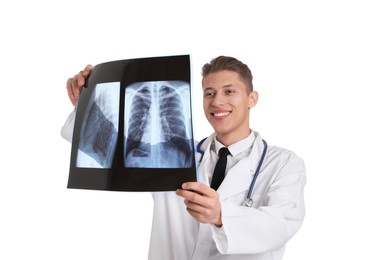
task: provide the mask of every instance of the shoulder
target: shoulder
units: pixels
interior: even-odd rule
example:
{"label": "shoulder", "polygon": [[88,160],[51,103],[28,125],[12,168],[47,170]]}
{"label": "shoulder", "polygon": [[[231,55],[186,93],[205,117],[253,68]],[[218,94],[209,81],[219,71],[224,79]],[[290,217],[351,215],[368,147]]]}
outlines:
{"label": "shoulder", "polygon": [[295,173],[299,175],[305,175],[306,171],[304,161],[301,157],[291,150],[278,146],[273,145],[269,145],[266,160],[266,164],[271,167],[275,169],[279,169],[280,174],[284,173],[289,174]]}
{"label": "shoulder", "polygon": [[215,137],[216,133],[214,132],[209,136],[202,139],[198,142],[196,142],[197,150],[197,152],[202,153],[208,148],[209,148],[213,141]]}
{"label": "shoulder", "polygon": [[262,139],[261,135],[258,132],[254,131],[256,138],[255,142],[258,144],[258,147],[263,147],[263,142],[266,141],[267,145],[267,153],[266,158],[267,156],[267,161],[277,161],[281,162],[294,161],[301,161],[303,164],[303,159],[299,157],[296,153],[289,149],[279,146],[268,143],[267,140]]}
{"label": "shoulder", "polygon": [[293,151],[289,149],[282,147],[274,145],[268,145],[268,156],[272,158],[282,160],[282,161],[289,160],[298,160],[302,161],[304,160]]}

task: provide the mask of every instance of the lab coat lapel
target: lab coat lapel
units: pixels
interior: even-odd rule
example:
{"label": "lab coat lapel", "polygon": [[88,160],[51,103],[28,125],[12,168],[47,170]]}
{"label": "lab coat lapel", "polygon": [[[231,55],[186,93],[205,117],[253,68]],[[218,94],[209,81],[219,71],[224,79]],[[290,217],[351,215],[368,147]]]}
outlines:
{"label": "lab coat lapel", "polygon": [[218,189],[218,191],[221,200],[223,200],[230,197],[240,193],[248,189],[253,175],[254,175],[254,170],[252,170],[250,166],[250,162],[249,158],[245,158],[239,162],[232,168],[231,168],[223,181]]}
{"label": "lab coat lapel", "polygon": [[198,158],[201,159],[198,170],[198,181],[202,183],[204,183],[210,185],[209,182],[207,172],[207,166],[210,162],[210,147],[212,143],[212,141],[215,135],[215,132],[214,134],[208,137],[203,143],[201,147],[201,150],[204,151],[202,155]]}
{"label": "lab coat lapel", "polygon": [[258,135],[254,143],[251,151],[249,157],[244,158],[240,161],[233,167],[229,171],[221,185],[218,190],[221,201],[230,197],[248,190],[254,175],[260,159],[263,148],[263,144],[260,136]]}
{"label": "lab coat lapel", "polygon": [[[264,146],[261,138],[259,134],[255,131],[256,138],[249,156],[245,158],[240,161],[233,167],[229,171],[224,180],[218,189],[218,191],[221,200],[226,199],[249,189],[250,184],[252,180],[259,162]],[[200,182],[205,183],[209,183],[207,172],[206,165],[208,165],[210,160],[210,146],[215,135],[215,133],[206,139],[202,146],[203,153],[202,161],[199,166],[198,173],[198,177]]]}

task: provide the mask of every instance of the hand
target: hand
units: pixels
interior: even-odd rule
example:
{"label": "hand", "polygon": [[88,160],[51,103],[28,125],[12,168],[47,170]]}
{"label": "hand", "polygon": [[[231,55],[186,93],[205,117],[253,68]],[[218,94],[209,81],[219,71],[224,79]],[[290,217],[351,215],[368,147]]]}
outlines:
{"label": "hand", "polygon": [[81,88],[84,87],[86,78],[89,76],[93,68],[93,66],[91,65],[87,65],[84,70],[81,71],[72,78],[67,79],[67,84],[66,89],[67,87],[68,96],[74,107],[75,106],[76,106],[80,93]]}
{"label": "hand", "polygon": [[219,194],[213,189],[204,184],[196,182],[187,182],[182,185],[182,189],[178,189],[176,192],[177,195],[183,197],[185,200],[185,204],[190,215],[198,221],[202,223],[207,223],[216,225],[218,227],[222,227],[221,210],[221,205],[219,199]]}

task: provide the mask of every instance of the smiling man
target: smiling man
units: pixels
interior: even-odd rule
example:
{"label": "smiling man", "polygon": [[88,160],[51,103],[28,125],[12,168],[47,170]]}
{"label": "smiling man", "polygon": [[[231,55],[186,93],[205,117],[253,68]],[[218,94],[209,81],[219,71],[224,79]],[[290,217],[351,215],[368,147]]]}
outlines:
{"label": "smiling man", "polygon": [[[170,260],[178,260],[197,259],[278,260],[282,259],[286,243],[301,227],[305,213],[303,192],[306,180],[304,162],[292,151],[275,146],[268,146],[258,133],[250,128],[250,111],[258,102],[258,93],[253,90],[252,74],[247,65],[232,57],[220,56],[205,64],[202,71],[203,105],[205,116],[215,131],[198,146],[202,154],[199,164],[199,181],[184,183],[181,188],[175,192],[163,192],[153,193],[154,211],[149,253],[149,259]],[[79,93],[92,69],[90,65],[68,81],[67,86],[69,98],[75,106]],[[69,140],[72,121],[67,121],[61,133]]]}
{"label": "smiling man", "polygon": [[258,94],[245,84],[238,73],[234,71],[224,70],[207,74],[203,80],[203,89],[204,95],[203,106],[205,113],[207,119],[217,133],[217,139],[226,146],[228,146],[246,137],[250,134],[249,123],[249,110],[256,105],[258,98]]}

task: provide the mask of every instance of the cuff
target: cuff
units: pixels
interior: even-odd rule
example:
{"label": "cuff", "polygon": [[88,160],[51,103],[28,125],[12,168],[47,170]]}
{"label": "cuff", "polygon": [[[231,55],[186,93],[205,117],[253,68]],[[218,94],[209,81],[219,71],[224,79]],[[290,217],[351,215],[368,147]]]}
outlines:
{"label": "cuff", "polygon": [[73,110],[68,117],[64,125],[62,126],[61,131],[61,136],[68,141],[71,142],[72,140],[73,133],[75,121],[76,110]]}
{"label": "cuff", "polygon": [[210,225],[211,227],[213,239],[219,252],[222,254],[227,254],[228,244],[227,238],[223,224],[220,228],[214,225]]}

